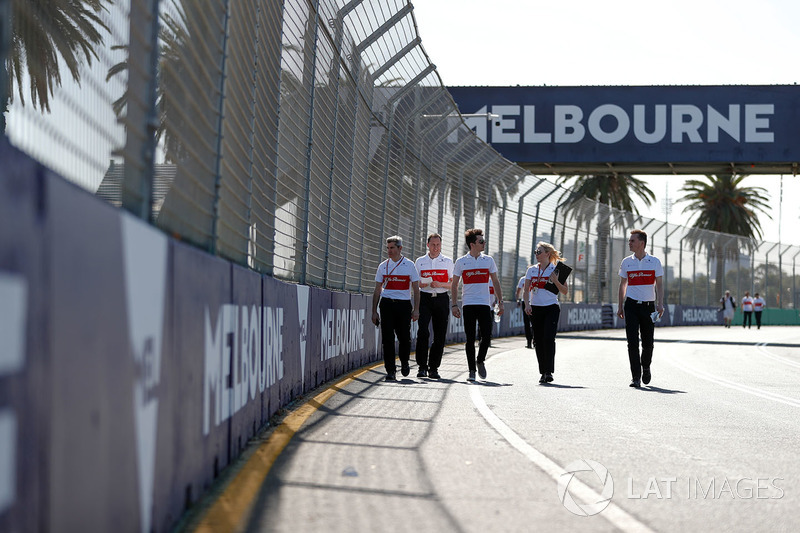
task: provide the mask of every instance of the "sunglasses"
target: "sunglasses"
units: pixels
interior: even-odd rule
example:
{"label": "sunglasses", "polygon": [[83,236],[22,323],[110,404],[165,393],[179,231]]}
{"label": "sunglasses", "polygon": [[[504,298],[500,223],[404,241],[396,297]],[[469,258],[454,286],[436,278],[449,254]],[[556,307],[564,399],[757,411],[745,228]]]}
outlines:
{"label": "sunglasses", "polygon": [[538,249],[534,251],[535,255],[536,255],[547,252],[545,251],[547,250],[542,249]]}
{"label": "sunglasses", "polygon": [[485,243],[485,239],[479,239],[475,241],[479,244],[483,244]]}

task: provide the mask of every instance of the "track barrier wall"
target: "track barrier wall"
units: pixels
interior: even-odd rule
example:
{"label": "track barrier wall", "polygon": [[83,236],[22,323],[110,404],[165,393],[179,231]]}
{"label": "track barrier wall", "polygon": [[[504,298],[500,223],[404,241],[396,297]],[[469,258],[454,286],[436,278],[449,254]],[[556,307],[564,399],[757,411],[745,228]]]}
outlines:
{"label": "track barrier wall", "polygon": [[[371,323],[371,296],[338,292],[283,282],[237,265],[170,238],[157,229],[83,191],[6,144],[1,148],[4,171],[0,176],[0,336],[0,447],[4,468],[0,469],[0,531],[60,531],[89,530],[168,531],[279,409],[323,383],[359,367],[382,360],[379,332]],[[617,327],[612,306],[562,303],[561,331]],[[661,326],[722,323],[717,308],[670,306]],[[495,327],[496,337],[523,334],[522,308],[508,301],[507,312]],[[448,343],[464,342],[463,322],[451,319]]]}

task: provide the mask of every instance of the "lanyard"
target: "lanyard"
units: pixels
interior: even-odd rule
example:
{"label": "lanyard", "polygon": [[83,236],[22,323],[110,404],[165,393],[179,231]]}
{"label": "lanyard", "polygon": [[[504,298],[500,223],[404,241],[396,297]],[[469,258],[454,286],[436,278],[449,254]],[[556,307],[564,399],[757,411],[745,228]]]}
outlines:
{"label": "lanyard", "polygon": [[536,286],[538,289],[539,283],[542,279],[545,279],[544,271],[547,269],[543,270],[542,271],[540,264],[537,264],[538,273],[537,274]]}
{"label": "lanyard", "polygon": [[397,267],[403,262],[404,256],[401,255],[401,256],[398,261],[392,269],[393,270],[389,271],[389,265],[390,259],[387,260],[386,267],[387,274],[386,275],[387,277],[392,274]]}

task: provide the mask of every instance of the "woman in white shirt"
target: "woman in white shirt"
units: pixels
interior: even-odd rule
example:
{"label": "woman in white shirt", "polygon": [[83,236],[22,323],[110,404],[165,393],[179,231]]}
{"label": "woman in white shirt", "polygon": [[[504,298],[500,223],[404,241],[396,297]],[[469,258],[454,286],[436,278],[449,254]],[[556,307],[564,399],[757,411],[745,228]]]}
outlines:
{"label": "woman in white shirt", "polygon": [[[556,263],[563,259],[558,251],[551,244],[544,242],[539,242],[535,251],[537,263],[528,268],[526,273],[523,294],[523,299],[525,303],[525,313],[531,316],[534,344],[541,376],[539,383],[553,382],[555,342],[560,314],[560,307],[558,301],[558,294],[565,294],[569,291],[567,283],[562,284],[558,279],[558,273],[556,269]],[[544,287],[549,281],[559,290],[557,295]]]}

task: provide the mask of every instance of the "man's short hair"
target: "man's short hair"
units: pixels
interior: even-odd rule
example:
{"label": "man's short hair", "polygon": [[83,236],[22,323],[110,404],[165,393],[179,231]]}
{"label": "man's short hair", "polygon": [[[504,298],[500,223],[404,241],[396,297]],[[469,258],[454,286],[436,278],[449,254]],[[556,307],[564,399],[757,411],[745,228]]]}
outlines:
{"label": "man's short hair", "polygon": [[631,235],[637,235],[639,239],[640,240],[644,242],[646,245],[647,241],[647,233],[642,230],[637,229],[630,231]]}
{"label": "man's short hair", "polygon": [[391,236],[386,239],[386,244],[393,242],[395,243],[397,247],[402,248],[403,244],[402,243],[402,238],[397,235],[393,235],[395,236]]}
{"label": "man's short hair", "polygon": [[483,236],[483,232],[482,229],[473,228],[469,229],[465,232],[465,238],[467,246],[468,247],[476,242],[479,236]]}
{"label": "man's short hair", "polygon": [[428,244],[433,238],[439,238],[441,241],[441,235],[437,233],[432,233],[428,235],[427,240]]}

